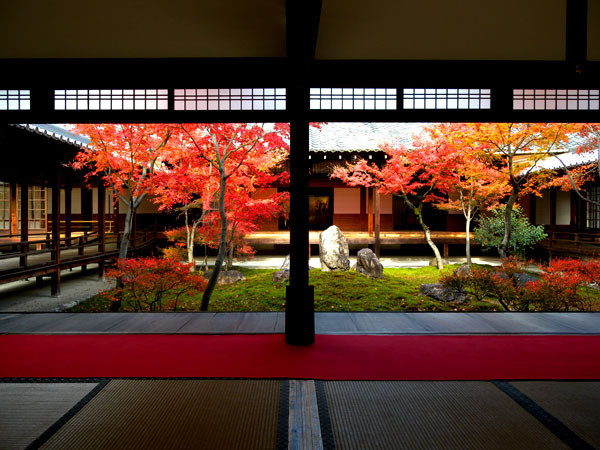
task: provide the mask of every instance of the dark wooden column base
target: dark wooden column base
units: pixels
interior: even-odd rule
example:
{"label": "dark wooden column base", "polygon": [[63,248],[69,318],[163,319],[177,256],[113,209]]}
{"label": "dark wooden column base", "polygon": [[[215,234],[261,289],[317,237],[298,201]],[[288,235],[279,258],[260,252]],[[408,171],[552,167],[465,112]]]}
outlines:
{"label": "dark wooden column base", "polygon": [[287,301],[285,314],[286,330],[286,335],[285,340],[287,344],[296,345],[308,345],[313,344],[315,339],[314,312],[314,286],[310,285],[307,286],[297,287],[291,285],[286,287],[286,297]]}

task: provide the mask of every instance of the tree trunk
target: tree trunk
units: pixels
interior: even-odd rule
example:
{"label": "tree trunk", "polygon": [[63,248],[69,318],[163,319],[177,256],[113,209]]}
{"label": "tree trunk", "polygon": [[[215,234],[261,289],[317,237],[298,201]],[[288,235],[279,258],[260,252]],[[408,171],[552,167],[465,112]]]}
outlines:
{"label": "tree trunk", "polygon": [[441,255],[439,250],[435,244],[431,239],[430,235],[430,231],[428,227],[424,222],[422,218],[422,207],[421,205],[418,207],[411,206],[412,209],[417,219],[423,230],[425,239],[427,243],[433,251],[436,259],[438,269],[440,270],[443,269],[443,263]]}
{"label": "tree trunk", "polygon": [[508,250],[510,239],[512,227],[512,210],[518,196],[518,189],[513,186],[513,190],[506,205],[505,210],[504,218],[505,222],[505,231],[503,239],[499,247],[499,254],[501,258],[505,258],[509,256],[509,250]]}
{"label": "tree trunk", "polygon": [[224,262],[227,250],[227,230],[228,226],[227,221],[227,217],[225,211],[225,201],[226,179],[224,163],[221,162],[220,167],[220,171],[221,175],[220,180],[219,208],[221,223],[220,243],[218,252],[212,274],[208,282],[202,298],[200,311],[207,311],[212,293],[215,287]]}
{"label": "tree trunk", "polygon": [[226,270],[231,270],[233,265],[234,249],[234,241],[236,224],[237,223],[233,222],[231,229],[229,248],[226,266]]}
{"label": "tree trunk", "polygon": [[232,269],[233,263],[233,259],[234,249],[233,242],[232,242],[229,248],[227,260],[226,265],[226,270],[228,271]]}
{"label": "tree trunk", "polygon": [[465,248],[466,252],[467,264],[469,268],[471,267],[472,263],[471,257],[470,238],[470,224],[472,219],[471,216],[471,212],[469,207],[469,210],[468,217],[466,217],[466,238],[465,243],[466,247]]}
{"label": "tree trunk", "polygon": [[124,226],[123,235],[121,239],[119,253],[119,259],[126,259],[127,256],[133,221],[133,216],[135,212],[133,201],[128,204],[128,208],[126,213]]}
{"label": "tree trunk", "polygon": [[[126,259],[128,251],[129,244],[129,240],[131,233],[133,218],[135,211],[134,201],[133,200],[129,202],[128,207],[126,214],[124,226],[123,235],[121,239],[119,251],[119,259]],[[110,312],[119,312],[121,304],[121,299],[112,302],[110,306]],[[115,286],[118,288],[123,288],[123,282],[121,277],[117,277]]]}
{"label": "tree trunk", "polygon": [[189,222],[189,218],[188,209],[186,208],[184,212],[185,221],[186,235],[187,262],[189,263],[193,262],[193,238],[194,230],[190,229]]}

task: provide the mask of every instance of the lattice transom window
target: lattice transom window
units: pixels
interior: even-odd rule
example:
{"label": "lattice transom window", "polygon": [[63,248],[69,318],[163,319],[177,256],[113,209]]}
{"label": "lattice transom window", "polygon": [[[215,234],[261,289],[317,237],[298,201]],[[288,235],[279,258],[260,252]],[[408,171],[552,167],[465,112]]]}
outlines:
{"label": "lattice transom window", "polygon": [[221,89],[175,89],[174,96],[174,106],[175,110],[193,110],[206,111],[213,110],[217,111],[244,110],[286,110],[286,88],[249,88],[245,89],[241,88]]}
{"label": "lattice transom window", "polygon": [[513,110],[598,110],[600,106],[599,99],[600,90],[586,89],[513,89]]}
{"label": "lattice transom window", "polygon": [[491,89],[445,89],[429,88],[417,89],[407,88],[403,90],[403,109],[491,109]]}
{"label": "lattice transom window", "polygon": [[55,90],[55,110],[168,110],[168,89],[121,89],[87,90]]}
{"label": "lattice transom window", "polygon": [[[600,229],[600,207],[596,204],[586,202],[587,206],[587,228]],[[597,185],[592,187],[588,191],[588,198],[593,201],[600,202],[600,186]]]}
{"label": "lattice transom window", "polygon": [[397,110],[397,89],[389,88],[310,88],[310,109],[315,110]]}
{"label": "lattice transom window", "polygon": [[[46,188],[39,186],[28,186],[28,215],[29,229],[36,230],[46,230],[47,202]],[[21,201],[21,187],[19,186],[17,190],[17,211],[19,224],[19,228],[21,227],[20,223],[21,211],[20,213]]]}
{"label": "lattice transom window", "polygon": [[0,182],[0,229],[5,230],[10,229],[10,187],[9,183]]}
{"label": "lattice transom window", "polygon": [[0,110],[30,110],[30,96],[31,98],[30,90],[0,90]]}

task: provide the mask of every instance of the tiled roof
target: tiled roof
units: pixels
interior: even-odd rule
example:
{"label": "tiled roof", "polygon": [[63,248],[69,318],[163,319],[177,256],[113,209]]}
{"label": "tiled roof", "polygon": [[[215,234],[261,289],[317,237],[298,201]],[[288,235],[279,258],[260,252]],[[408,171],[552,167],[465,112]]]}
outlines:
{"label": "tiled roof", "polygon": [[78,147],[89,145],[90,141],[88,138],[72,133],[59,125],[45,124],[15,124],[16,127],[20,128],[64,142],[71,144]]}
{"label": "tiled roof", "polygon": [[566,153],[546,158],[538,162],[536,167],[538,170],[545,169],[553,170],[560,169],[564,167],[569,168],[598,162],[598,151],[594,150],[578,154],[573,152]]}
{"label": "tiled roof", "polygon": [[384,143],[399,143],[409,147],[412,143],[414,135],[418,134],[427,123],[329,123],[323,125],[321,129],[310,128],[309,147],[311,152],[345,152],[368,151],[380,151],[379,146]]}

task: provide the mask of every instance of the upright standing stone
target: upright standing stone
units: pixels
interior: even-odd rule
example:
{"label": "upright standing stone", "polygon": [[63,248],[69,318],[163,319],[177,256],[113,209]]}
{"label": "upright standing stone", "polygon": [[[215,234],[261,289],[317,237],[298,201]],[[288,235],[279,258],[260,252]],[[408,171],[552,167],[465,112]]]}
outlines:
{"label": "upright standing stone", "polygon": [[319,242],[319,252],[321,267],[321,271],[348,271],[350,266],[348,244],[346,239],[341,231],[337,226],[333,225],[320,233]]}
{"label": "upright standing stone", "polygon": [[370,248],[364,248],[359,250],[357,254],[357,263],[354,269],[358,272],[373,278],[382,278],[383,274],[383,266],[375,254]]}

